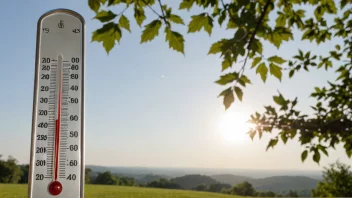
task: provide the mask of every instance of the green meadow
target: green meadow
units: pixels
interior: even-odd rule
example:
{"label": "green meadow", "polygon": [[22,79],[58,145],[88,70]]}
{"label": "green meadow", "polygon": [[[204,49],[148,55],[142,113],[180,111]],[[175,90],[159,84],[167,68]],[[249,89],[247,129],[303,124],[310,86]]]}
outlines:
{"label": "green meadow", "polygon": [[[241,198],[238,196],[228,195],[224,195],[217,193],[209,193],[192,191],[178,190],[168,190],[151,188],[131,187],[114,186],[104,185],[85,185],[85,198],[236,198],[234,197]],[[27,185],[23,184],[0,184],[0,198],[27,198]]]}

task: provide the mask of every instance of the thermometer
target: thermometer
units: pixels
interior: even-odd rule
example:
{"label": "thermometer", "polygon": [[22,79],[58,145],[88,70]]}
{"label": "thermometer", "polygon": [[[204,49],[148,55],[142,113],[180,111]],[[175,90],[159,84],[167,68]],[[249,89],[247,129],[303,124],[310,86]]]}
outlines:
{"label": "thermometer", "polygon": [[37,26],[37,36],[35,70],[31,144],[30,158],[29,185],[28,193],[30,198],[47,198],[51,197],[70,198],[84,198],[84,176],[85,172],[84,155],[84,75],[85,59],[84,55],[85,45],[85,23],[83,17],[79,14],[73,11],[65,9],[55,9],[44,14],[39,18]]}

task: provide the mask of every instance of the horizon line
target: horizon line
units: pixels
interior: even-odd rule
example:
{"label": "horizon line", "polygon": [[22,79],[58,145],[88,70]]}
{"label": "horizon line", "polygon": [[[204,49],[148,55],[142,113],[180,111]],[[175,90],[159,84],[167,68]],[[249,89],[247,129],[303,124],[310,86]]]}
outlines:
{"label": "horizon line", "polygon": [[219,168],[201,167],[186,167],[182,166],[178,167],[171,167],[159,166],[161,167],[153,166],[131,166],[113,165],[102,165],[88,164],[84,165],[87,166],[94,166],[112,168],[143,168],[162,169],[197,169],[212,170],[216,169],[227,170],[244,170],[263,171],[305,171],[322,171],[323,169],[324,168],[318,169],[263,169],[245,168]]}

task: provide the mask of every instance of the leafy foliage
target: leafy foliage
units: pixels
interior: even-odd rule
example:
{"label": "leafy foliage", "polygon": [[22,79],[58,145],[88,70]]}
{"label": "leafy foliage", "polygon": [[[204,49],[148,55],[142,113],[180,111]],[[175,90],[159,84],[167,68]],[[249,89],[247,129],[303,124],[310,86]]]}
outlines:
{"label": "leafy foliage", "polygon": [[182,189],[182,187],[178,184],[174,182],[161,178],[163,179],[156,180],[151,182],[146,185],[146,187],[158,188],[171,189]]}
{"label": "leafy foliage", "polygon": [[91,180],[91,174],[92,170],[89,168],[85,168],[85,184],[87,184],[91,183],[92,178]]}
{"label": "leafy foliage", "polygon": [[[102,27],[93,32],[92,41],[102,43],[107,53],[111,51],[115,45],[122,37],[121,27],[131,33],[129,20],[123,15],[125,11],[131,10],[137,25],[143,29],[141,36],[141,43],[149,42],[162,33],[160,29],[164,29],[165,41],[169,43],[169,48],[184,54],[185,41],[182,33],[175,31],[173,25],[187,26],[187,34],[194,34],[203,31],[211,36],[214,28],[223,28],[233,33],[231,38],[222,38],[212,44],[209,49],[208,55],[219,55],[222,59],[221,72],[228,72],[215,82],[221,86],[226,86],[219,96],[223,98],[224,108],[228,109],[236,100],[240,101],[244,98],[246,86],[252,82],[244,75],[248,60],[252,60],[251,67],[264,83],[271,77],[275,78],[281,82],[286,74],[290,79],[303,69],[309,72],[312,68],[330,70],[334,67],[340,75],[334,82],[328,82],[329,87],[316,88],[311,97],[317,100],[316,106],[311,106],[315,113],[309,116],[297,110],[298,99],[287,99],[280,95],[272,97],[276,106],[266,105],[263,113],[257,112],[251,116],[251,122],[258,126],[254,129],[248,132],[252,139],[257,135],[261,138],[264,133],[279,133],[268,144],[267,149],[275,147],[279,141],[286,143],[298,135],[300,143],[305,147],[301,155],[302,162],[310,155],[315,162],[319,163],[322,154],[328,155],[327,148],[335,148],[336,144],[343,143],[347,157],[352,157],[352,130],[351,109],[352,77],[350,73],[352,66],[352,2],[348,0],[335,1],[331,0],[298,0],[290,1],[278,0],[236,1],[214,0],[181,0],[178,7],[178,11],[190,12],[194,6],[202,10],[198,13],[192,13],[189,23],[185,24],[184,19],[175,13],[173,9],[159,0],[88,0],[88,5],[96,14],[95,19],[103,23]],[[313,45],[329,42],[336,47],[328,50],[328,55],[299,49],[297,53],[292,52],[291,58],[283,58],[277,53],[265,58],[263,51],[263,42],[269,43],[278,49],[286,42],[295,42],[295,39],[306,40]],[[115,7],[124,9],[119,13],[114,13],[110,10]],[[147,18],[145,14],[147,8],[155,14]],[[313,11],[312,15],[307,14],[305,9],[308,5]],[[294,37],[293,30],[302,34],[301,38]],[[334,19],[330,23],[325,19],[328,15]],[[336,39],[343,40],[340,44]],[[269,16],[275,13],[276,17]]]}
{"label": "leafy foliage", "polygon": [[231,192],[233,192],[230,194],[245,196],[253,196],[257,193],[256,192],[251,183],[247,182],[243,182],[241,183],[236,185],[232,188]]}
{"label": "leafy foliage", "polygon": [[23,175],[23,173],[18,165],[17,167],[17,160],[11,156],[9,156],[7,160],[5,160],[1,159],[2,156],[0,155],[0,183],[17,183],[21,180],[21,176]]}
{"label": "leafy foliage", "polygon": [[117,185],[119,182],[118,178],[115,176],[110,173],[112,172],[107,171],[102,173],[99,173],[97,176],[94,181],[94,184],[98,184],[111,185]]}
{"label": "leafy foliage", "polygon": [[331,164],[329,168],[325,167],[325,169],[323,173],[323,178],[324,178],[322,182],[319,182],[317,188],[312,191],[313,195],[313,197],[351,197],[352,195],[352,172],[348,169],[350,169],[350,166],[343,164],[338,161],[336,163],[332,164]]}

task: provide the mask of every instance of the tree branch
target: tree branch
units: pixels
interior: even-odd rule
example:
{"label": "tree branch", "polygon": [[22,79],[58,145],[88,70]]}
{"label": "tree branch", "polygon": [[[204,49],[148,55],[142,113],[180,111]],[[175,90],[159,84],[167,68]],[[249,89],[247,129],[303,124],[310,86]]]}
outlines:
{"label": "tree branch", "polygon": [[248,43],[247,49],[249,50],[252,43],[259,28],[266,14],[266,12],[268,8],[271,3],[271,0],[268,0],[264,7],[263,12],[260,17],[258,21],[257,22],[255,29],[252,35],[251,36],[250,40],[249,41],[249,45]]}
{"label": "tree branch", "polygon": [[166,19],[166,16],[163,9],[162,5],[161,0],[158,0],[162,14],[162,17],[161,17],[167,26],[170,28],[170,26]]}
{"label": "tree branch", "polygon": [[[263,12],[260,17],[257,23],[254,31],[253,34],[252,34],[247,47],[247,52],[246,57],[240,71],[239,78],[237,79],[240,79],[244,72],[247,60],[248,60],[250,49],[250,47],[254,40],[256,33],[260,26],[268,8],[271,3],[271,0],[268,0],[264,7]],[[239,80],[237,80],[234,86],[236,86]],[[223,0],[221,0],[222,2],[223,4]],[[230,16],[231,18],[231,15]]]}
{"label": "tree branch", "polygon": [[158,0],[162,13],[162,16],[165,17],[165,14],[163,9],[162,6],[161,0]]}
{"label": "tree branch", "polygon": [[234,23],[239,27],[241,27],[244,31],[245,29],[246,35],[247,33],[247,29],[242,25],[236,22],[236,19],[231,15],[230,10],[226,8],[226,5],[223,0],[221,0],[221,2],[225,10],[228,12],[229,16]]}
{"label": "tree branch", "polygon": [[129,7],[130,6],[126,6],[124,10],[123,10],[119,13],[116,15],[118,16],[122,15]]}
{"label": "tree branch", "polygon": [[157,15],[160,17],[163,17],[153,9],[145,0],[142,0],[143,2],[144,3]]}

